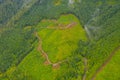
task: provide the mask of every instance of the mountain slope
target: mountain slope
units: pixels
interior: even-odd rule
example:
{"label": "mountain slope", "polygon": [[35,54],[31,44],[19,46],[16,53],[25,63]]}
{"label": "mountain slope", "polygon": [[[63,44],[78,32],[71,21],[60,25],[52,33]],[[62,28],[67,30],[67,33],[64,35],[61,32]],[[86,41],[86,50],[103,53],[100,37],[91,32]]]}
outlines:
{"label": "mountain slope", "polygon": [[[53,80],[93,80],[94,75],[104,62],[108,59],[111,54],[116,48],[120,46],[120,9],[120,0],[89,0],[91,1],[85,0],[26,0],[22,1],[14,0],[5,0],[7,1],[0,0],[0,10],[2,11],[0,14],[0,51],[0,79],[9,79],[16,80],[20,79],[32,80],[36,79],[37,80],[42,79],[47,80],[51,76]],[[43,40],[43,49],[47,52],[49,57],[52,62],[56,62],[65,58],[67,58],[67,61],[61,64],[60,69],[54,70],[53,71],[51,66],[44,68],[44,65],[41,63],[45,60],[41,58],[40,53],[36,49],[38,37],[33,34],[37,31]],[[80,23],[79,28],[71,31],[68,26],[74,25],[76,24],[71,22],[68,24],[66,22],[75,18],[61,19],[60,15],[69,15],[69,14],[73,15],[78,18],[78,22]],[[77,36],[82,36],[84,30],[86,34],[82,38],[87,35],[88,40],[84,40]],[[70,40],[77,40],[75,45],[78,47],[75,47]],[[64,38],[68,44],[59,43],[59,41],[64,41]],[[28,68],[25,72],[21,68],[27,69]],[[29,62],[32,58],[37,58],[31,61]],[[50,75],[53,73],[57,74],[58,75]],[[10,9],[5,6],[9,6],[10,4]],[[41,74],[41,78],[37,76]],[[42,70],[38,69],[41,66]],[[113,76],[117,79],[118,76]],[[65,29],[69,29],[68,30],[64,32]],[[80,32],[81,27],[83,30]],[[52,28],[54,30],[48,30]],[[67,46],[71,44],[71,47]],[[62,32],[58,29],[63,30]],[[55,58],[58,53],[59,55]],[[33,74],[36,72],[37,74]],[[102,76],[100,76],[102,80]],[[38,65],[37,63],[38,60]]]}

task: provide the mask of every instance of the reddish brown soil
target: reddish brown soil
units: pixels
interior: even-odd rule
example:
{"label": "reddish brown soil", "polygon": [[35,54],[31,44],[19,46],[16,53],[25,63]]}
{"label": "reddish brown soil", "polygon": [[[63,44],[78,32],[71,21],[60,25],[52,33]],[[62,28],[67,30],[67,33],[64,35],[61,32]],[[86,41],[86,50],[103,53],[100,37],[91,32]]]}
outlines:
{"label": "reddish brown soil", "polygon": [[52,65],[53,69],[59,69],[60,68],[60,64],[58,63],[56,63]]}

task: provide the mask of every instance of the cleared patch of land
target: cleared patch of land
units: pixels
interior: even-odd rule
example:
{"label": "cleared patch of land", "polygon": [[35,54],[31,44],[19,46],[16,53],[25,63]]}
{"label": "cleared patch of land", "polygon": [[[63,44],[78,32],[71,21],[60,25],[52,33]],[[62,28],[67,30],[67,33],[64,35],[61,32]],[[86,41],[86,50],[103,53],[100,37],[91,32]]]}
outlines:
{"label": "cleared patch of land", "polygon": [[[78,47],[78,44],[79,40],[87,40],[86,34],[84,30],[81,26],[78,19],[73,15],[71,14],[67,15],[63,15],[57,20],[43,20],[36,26],[37,28],[36,35],[35,35],[38,39],[39,40],[34,43],[35,47],[34,50],[29,53],[18,66],[18,67],[15,68],[14,71],[8,73],[8,77],[9,75],[10,79],[17,80],[25,80],[23,79],[30,80],[56,80],[56,76],[60,75],[62,72],[63,74],[66,69],[67,71],[67,67],[64,63],[64,66],[63,64],[69,55],[70,56],[73,51]],[[45,64],[48,64],[48,62],[51,64],[46,66]],[[15,75],[16,74],[18,75]]]}
{"label": "cleared patch of land", "polygon": [[77,45],[80,39],[81,40],[85,40],[83,41],[87,40],[85,31],[84,30],[81,26],[78,19],[73,15],[69,14],[70,15],[63,15],[57,20],[45,20],[41,21],[38,25],[38,33],[42,40],[42,44],[43,50],[47,53],[49,57],[52,62],[58,62],[58,61],[66,59],[77,47]]}

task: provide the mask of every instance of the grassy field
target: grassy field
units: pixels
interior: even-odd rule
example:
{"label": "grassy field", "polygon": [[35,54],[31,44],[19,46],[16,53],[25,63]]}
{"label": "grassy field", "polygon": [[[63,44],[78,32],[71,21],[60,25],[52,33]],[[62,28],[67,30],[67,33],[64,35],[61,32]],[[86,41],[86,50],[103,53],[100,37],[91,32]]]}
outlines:
{"label": "grassy field", "polygon": [[[63,15],[57,20],[43,20],[36,26],[37,30],[38,33],[42,41],[42,47],[44,50],[48,55],[48,56],[53,63],[62,60],[67,59],[67,58],[78,46],[78,44],[79,40],[83,40],[86,41],[87,39],[86,34],[84,30],[81,26],[77,18],[73,15],[69,14],[70,15]],[[63,62],[57,69],[52,67],[52,65],[44,65],[45,59],[37,49],[38,45],[39,45],[37,40],[34,44],[35,44],[35,47],[33,51],[29,53],[17,67],[13,67],[6,72],[8,79],[17,80],[56,80],[56,76],[59,76],[62,72],[64,75],[64,71],[67,70],[67,66],[64,64],[63,66]],[[74,22],[76,24],[72,25],[70,25]],[[67,25],[68,27],[68,28],[66,27]],[[28,29],[30,28],[25,28]]]}
{"label": "grassy field", "polygon": [[44,58],[40,55],[42,54],[36,51],[38,49],[35,48],[30,54],[25,57],[25,58],[16,69],[12,74],[13,75],[9,74],[11,75],[8,74],[9,78],[13,80],[55,80],[55,78],[57,71],[58,71],[61,69],[57,70],[53,69],[51,65],[48,66],[44,65]]}
{"label": "grassy field", "polygon": [[97,75],[96,80],[119,80],[120,78],[120,73],[119,75],[120,69],[120,60],[119,62],[120,58],[120,50],[118,51],[117,52],[113,57],[111,61],[110,60],[109,65],[108,63],[106,67],[105,65],[105,68]]}
{"label": "grassy field", "polygon": [[[63,15],[57,20],[44,20],[39,24],[38,25],[39,30],[38,31],[42,41],[42,46],[45,51],[48,55],[50,59],[52,62],[56,62],[64,59],[68,56],[70,56],[70,55],[77,47],[78,41],[81,40],[85,40],[83,41],[87,40],[85,31],[84,30],[81,26],[77,18],[73,15],[69,14],[70,15]],[[69,26],[67,25],[71,25],[70,27],[66,29],[66,26]],[[72,23],[76,23],[74,24],[72,25]]]}

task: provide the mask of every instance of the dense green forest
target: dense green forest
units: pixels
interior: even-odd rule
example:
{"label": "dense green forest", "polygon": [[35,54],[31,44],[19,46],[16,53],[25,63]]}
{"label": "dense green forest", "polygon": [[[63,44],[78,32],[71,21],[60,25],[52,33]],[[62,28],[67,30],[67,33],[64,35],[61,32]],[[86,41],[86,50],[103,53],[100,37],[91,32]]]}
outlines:
{"label": "dense green forest", "polygon": [[5,24],[8,20],[9,22],[9,20],[12,16],[16,14],[16,13],[20,8],[22,6],[23,0],[9,0],[3,1],[5,0],[0,0],[0,11],[1,9],[0,14],[0,25]]}
{"label": "dense green forest", "polygon": [[[89,0],[91,1],[85,0],[0,0],[0,80],[48,80],[51,75],[51,80],[98,80],[102,79],[107,80],[114,80],[111,78],[106,78],[98,74],[100,70],[101,72],[101,67],[104,67],[109,61],[112,57],[110,56],[114,53],[116,53],[120,46],[120,0]],[[38,54],[42,54],[43,51],[39,52],[39,49],[37,52],[37,45],[38,47],[40,42],[38,37],[42,38],[42,46],[44,50],[51,59],[52,63],[59,60],[64,59],[63,63],[60,63],[60,69],[55,69],[57,70],[52,69],[53,64],[48,65],[44,67],[44,59]],[[114,79],[119,80],[119,76],[120,72],[117,72],[118,75],[113,75]],[[39,37],[34,35],[36,32],[39,33]],[[73,29],[76,25],[80,27],[80,28]],[[69,19],[64,15],[69,16]],[[32,71],[36,68],[36,71]],[[114,68],[119,68],[118,66]],[[98,77],[96,78],[97,73]],[[74,16],[69,15],[75,15]],[[68,30],[63,29],[69,29]],[[85,39],[82,38],[85,37]]]}

